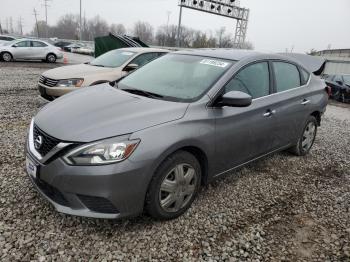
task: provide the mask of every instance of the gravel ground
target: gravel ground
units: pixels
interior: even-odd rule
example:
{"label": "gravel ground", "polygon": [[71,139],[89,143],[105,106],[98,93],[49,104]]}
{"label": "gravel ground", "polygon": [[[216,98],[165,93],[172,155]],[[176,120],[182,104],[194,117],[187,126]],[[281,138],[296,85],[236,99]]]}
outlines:
{"label": "gravel ground", "polygon": [[57,213],[49,203],[42,199],[32,186],[24,171],[25,162],[23,151],[27,127],[31,118],[44,104],[37,96],[36,83],[39,74],[46,69],[39,68],[0,67],[0,245],[0,261],[27,261],[31,260],[48,261],[56,260],[63,261],[93,260],[142,261],[146,260],[175,261],[321,261],[350,261],[350,118],[337,117],[338,112],[343,115],[349,114],[349,109],[332,105],[327,108],[329,112],[324,119],[311,154],[303,158],[294,157],[286,153],[280,153],[255,163],[213,183],[201,191],[192,208],[183,216],[173,221],[157,222],[145,216],[127,220],[117,221],[102,220],[74,217]]}

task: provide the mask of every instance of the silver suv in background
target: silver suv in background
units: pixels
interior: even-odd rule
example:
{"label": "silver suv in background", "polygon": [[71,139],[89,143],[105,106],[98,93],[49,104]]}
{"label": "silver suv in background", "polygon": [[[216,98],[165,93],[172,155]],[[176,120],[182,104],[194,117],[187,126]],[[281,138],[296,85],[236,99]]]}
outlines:
{"label": "silver suv in background", "polygon": [[118,218],[138,215],[144,210],[157,219],[170,219],[180,216],[190,207],[201,186],[248,163],[270,154],[287,149],[300,157],[308,154],[313,145],[321,118],[326,109],[328,98],[325,82],[311,73],[315,70],[310,70],[298,62],[281,55],[261,54],[250,51],[226,50],[193,50],[168,54],[151,62],[119,81],[113,86],[106,84],[85,88],[71,93],[44,107],[32,120],[27,141],[27,171],[31,180],[39,192],[61,212],[75,215],[104,218]]}
{"label": "silver suv in background", "polygon": [[52,63],[56,62],[57,59],[63,58],[63,54],[60,49],[46,42],[40,40],[26,39],[19,39],[4,44],[4,45],[0,46],[0,59],[6,62],[9,62],[13,60],[40,60]]}

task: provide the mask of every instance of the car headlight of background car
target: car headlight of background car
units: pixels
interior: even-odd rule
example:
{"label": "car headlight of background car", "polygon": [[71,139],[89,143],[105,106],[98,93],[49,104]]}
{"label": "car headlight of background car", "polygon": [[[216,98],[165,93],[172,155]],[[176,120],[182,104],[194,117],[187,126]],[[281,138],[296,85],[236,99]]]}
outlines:
{"label": "car headlight of background car", "polygon": [[83,85],[84,79],[65,79],[63,80],[59,80],[59,81],[56,86],[59,87],[81,87],[82,83]]}
{"label": "car headlight of background car", "polygon": [[141,140],[129,140],[121,141],[120,138],[114,138],[82,146],[75,149],[63,157],[67,163],[71,165],[102,165],[120,162],[128,158],[134,151],[138,145]]}

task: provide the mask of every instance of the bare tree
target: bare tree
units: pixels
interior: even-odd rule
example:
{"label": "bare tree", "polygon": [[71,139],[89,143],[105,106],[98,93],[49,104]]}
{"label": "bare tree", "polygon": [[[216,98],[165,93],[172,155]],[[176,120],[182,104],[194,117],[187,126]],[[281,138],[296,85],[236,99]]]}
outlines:
{"label": "bare tree", "polygon": [[249,42],[250,41],[246,41],[242,44],[241,45],[241,49],[253,50],[254,48],[254,47],[253,43]]}
{"label": "bare tree", "polygon": [[139,21],[135,23],[133,31],[133,34],[138,37],[143,41],[148,44],[153,43],[153,27],[148,23]]}
{"label": "bare tree", "polygon": [[226,29],[225,27],[221,27],[220,29],[216,31],[217,47],[222,48],[232,48],[233,46],[233,41],[232,43],[233,36],[229,34],[226,34]]}
{"label": "bare tree", "polygon": [[107,35],[109,32],[109,27],[107,22],[99,16],[95,16],[94,18],[89,20],[88,23],[89,31],[90,31],[93,38],[96,37]]}
{"label": "bare tree", "polygon": [[118,35],[122,35],[126,34],[126,29],[124,25],[122,24],[111,24],[110,28],[110,32]]}

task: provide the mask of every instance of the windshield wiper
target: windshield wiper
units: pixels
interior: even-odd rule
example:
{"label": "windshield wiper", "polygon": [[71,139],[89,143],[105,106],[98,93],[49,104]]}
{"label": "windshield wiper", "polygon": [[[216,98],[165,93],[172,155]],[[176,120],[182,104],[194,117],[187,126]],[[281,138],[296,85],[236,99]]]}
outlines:
{"label": "windshield wiper", "polygon": [[154,98],[164,98],[164,96],[162,96],[162,95],[151,92],[138,89],[119,89],[130,93],[131,93],[147,97]]}
{"label": "windshield wiper", "polygon": [[89,65],[100,67],[106,67],[104,65],[94,64],[89,63],[91,64]]}

